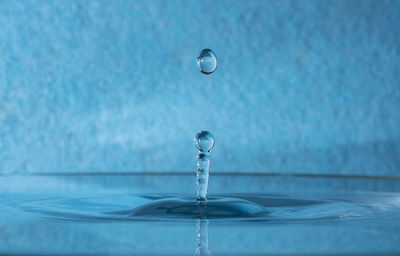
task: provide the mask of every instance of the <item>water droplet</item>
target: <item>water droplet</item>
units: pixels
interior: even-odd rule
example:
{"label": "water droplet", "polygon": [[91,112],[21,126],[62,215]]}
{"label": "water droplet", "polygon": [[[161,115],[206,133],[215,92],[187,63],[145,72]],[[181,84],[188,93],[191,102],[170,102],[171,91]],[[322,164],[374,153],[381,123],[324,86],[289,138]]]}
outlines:
{"label": "water droplet", "polygon": [[203,153],[210,153],[212,148],[214,147],[215,141],[214,137],[210,132],[206,131],[201,131],[197,133],[195,139],[195,144],[199,151]]}
{"label": "water droplet", "polygon": [[203,49],[199,54],[197,61],[199,68],[200,71],[204,74],[210,74],[214,72],[216,70],[217,66],[217,60],[216,56],[212,50],[208,49]]}

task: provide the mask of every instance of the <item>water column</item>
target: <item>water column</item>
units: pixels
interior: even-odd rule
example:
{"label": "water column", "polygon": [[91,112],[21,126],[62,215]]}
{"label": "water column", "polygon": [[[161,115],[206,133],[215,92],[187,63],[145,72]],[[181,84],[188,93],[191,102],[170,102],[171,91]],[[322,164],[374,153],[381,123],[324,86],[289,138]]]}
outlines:
{"label": "water column", "polygon": [[211,151],[214,146],[215,142],[214,136],[210,132],[206,131],[200,131],[196,136],[194,140],[197,148],[199,152],[197,159],[197,183],[196,181],[197,187],[197,201],[206,201],[206,197],[208,188],[209,173],[210,167],[210,162],[209,155]]}

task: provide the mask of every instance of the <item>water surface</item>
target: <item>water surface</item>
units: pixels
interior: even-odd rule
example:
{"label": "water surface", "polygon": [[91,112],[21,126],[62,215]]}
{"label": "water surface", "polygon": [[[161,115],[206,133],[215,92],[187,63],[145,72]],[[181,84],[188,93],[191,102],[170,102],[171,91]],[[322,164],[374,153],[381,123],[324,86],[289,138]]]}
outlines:
{"label": "water surface", "polygon": [[242,176],[216,175],[212,177],[208,202],[197,203],[193,181],[196,177],[189,175],[99,175],[57,176],[4,176],[0,181],[0,254],[7,255],[139,255],[333,255],[398,255],[400,251],[400,204],[399,181],[393,180],[340,177]]}

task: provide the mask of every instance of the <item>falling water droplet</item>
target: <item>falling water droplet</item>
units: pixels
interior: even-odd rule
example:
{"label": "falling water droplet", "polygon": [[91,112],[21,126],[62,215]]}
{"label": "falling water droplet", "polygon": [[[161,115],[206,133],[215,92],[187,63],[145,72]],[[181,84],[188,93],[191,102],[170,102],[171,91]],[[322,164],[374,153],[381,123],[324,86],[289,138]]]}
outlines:
{"label": "falling water droplet", "polygon": [[210,164],[209,154],[214,146],[215,142],[214,136],[210,132],[206,131],[201,131],[196,134],[195,140],[195,144],[199,151],[197,166],[198,167],[197,172],[197,199],[200,201],[206,201],[206,198],[208,187],[209,174]]}
{"label": "falling water droplet", "polygon": [[212,73],[216,70],[217,66],[217,59],[215,54],[212,50],[208,49],[203,49],[199,54],[197,61],[199,68],[199,69],[203,74],[207,74],[207,75]]}

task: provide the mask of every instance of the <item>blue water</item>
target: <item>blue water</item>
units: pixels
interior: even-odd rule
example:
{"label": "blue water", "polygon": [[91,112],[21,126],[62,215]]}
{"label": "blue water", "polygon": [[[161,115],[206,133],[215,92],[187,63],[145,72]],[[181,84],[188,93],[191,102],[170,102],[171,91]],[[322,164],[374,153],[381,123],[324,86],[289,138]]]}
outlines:
{"label": "blue water", "polygon": [[400,255],[400,180],[347,177],[340,177],[251,175],[239,176],[215,174],[210,181],[211,185],[207,202],[197,202],[193,175],[116,175],[105,175],[3,176],[0,182],[0,255],[199,255]]}

